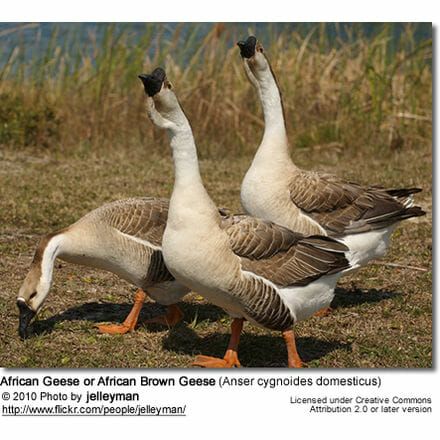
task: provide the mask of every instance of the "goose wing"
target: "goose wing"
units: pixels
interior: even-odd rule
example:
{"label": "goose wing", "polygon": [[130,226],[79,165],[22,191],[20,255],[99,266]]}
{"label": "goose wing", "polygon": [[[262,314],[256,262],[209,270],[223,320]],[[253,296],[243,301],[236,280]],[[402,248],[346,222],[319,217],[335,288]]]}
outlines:
{"label": "goose wing", "polygon": [[229,236],[232,249],[242,260],[242,268],[264,278],[281,287],[305,285],[325,274],[330,274],[341,271],[349,267],[348,262],[345,257],[344,252],[348,250],[345,245],[331,238],[322,236],[315,236],[305,237],[288,229],[270,222],[244,215],[227,216],[222,219],[222,227]]}
{"label": "goose wing", "polygon": [[[167,221],[169,205],[169,200],[164,198],[150,197],[140,197],[118,200],[104,205],[87,214],[84,219],[93,216],[99,220],[121,232],[141,240],[146,241],[157,247],[162,247],[162,240]],[[219,209],[219,214],[226,219],[230,214],[230,210],[224,207]]]}
{"label": "goose wing", "polygon": [[417,188],[395,189],[388,190],[380,187],[363,187],[355,183],[345,181],[335,176],[316,172],[302,172],[292,178],[289,187],[291,199],[296,206],[326,229],[330,235],[341,235],[364,232],[384,228],[400,220],[425,214],[419,207],[407,207],[406,201],[413,193],[421,191]]}
{"label": "goose wing", "polygon": [[161,247],[162,243],[162,239],[167,220],[169,201],[166,199],[149,197],[143,198],[135,198],[120,200],[107,204],[97,209],[91,213],[99,218],[99,220],[123,233],[144,241],[146,241],[157,247]]}

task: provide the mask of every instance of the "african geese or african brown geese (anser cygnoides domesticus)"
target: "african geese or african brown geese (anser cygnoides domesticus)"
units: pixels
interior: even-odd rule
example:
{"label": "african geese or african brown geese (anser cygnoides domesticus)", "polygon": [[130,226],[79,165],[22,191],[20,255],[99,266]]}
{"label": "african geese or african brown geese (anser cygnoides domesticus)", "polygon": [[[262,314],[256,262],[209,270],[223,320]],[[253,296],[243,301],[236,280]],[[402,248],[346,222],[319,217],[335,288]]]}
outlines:
{"label": "african geese or african brown geese (anser cygnoides domesticus)", "polygon": [[293,164],[290,156],[281,95],[274,73],[260,43],[253,35],[245,41],[238,42],[246,74],[257,91],[263,110],[265,126],[261,143],[251,165],[244,178],[241,189],[241,201],[246,213],[269,220],[306,235],[319,234],[330,236],[342,241],[350,250],[347,256],[353,270],[363,266],[373,259],[381,257],[385,254],[391,234],[400,221],[425,214],[421,208],[413,205],[413,194],[419,192],[418,188],[387,189],[373,186],[364,186],[324,173],[302,170]]}
{"label": "african geese or african brown geese (anser cygnoides domesticus)", "polygon": [[299,367],[302,363],[296,349],[292,327],[296,322],[307,318],[317,311],[329,305],[334,296],[334,287],[342,272],[350,266],[343,253],[347,251],[346,246],[331,238],[317,235],[306,237],[274,223],[245,215],[229,216],[228,220],[223,220],[204,187],[200,176],[196,147],[191,127],[163,70],[158,68],[150,75],[140,75],[147,95],[147,113],[155,125],[168,131],[175,168],[175,181],[170,203],[167,223],[162,242],[162,250],[166,266],[179,282],[202,295],[210,302],[226,310],[233,318],[231,339],[224,358],[220,359],[207,356],[198,356],[193,364],[205,367],[227,367],[240,366],[237,350],[244,319],[262,327],[281,331],[286,341],[289,367]]}
{"label": "african geese or african brown geese (anser cygnoides domesticus)", "polygon": [[19,333],[22,338],[26,338],[29,323],[41,308],[50,290],[55,260],[59,258],[65,261],[106,270],[115,274],[138,287],[133,308],[122,325],[102,325],[98,327],[102,333],[125,333],[135,328],[147,292],[154,299],[161,304],[168,306],[167,315],[154,318],[148,321],[174,326],[183,316],[179,308],[174,304],[190,291],[174,279],[164,264],[161,248],[162,238],[166,223],[168,211],[168,200],[150,197],[120,200],[102,206],[90,212],[69,227],[43,237],[37,248],[29,271],[19,291],[17,302],[20,314]]}

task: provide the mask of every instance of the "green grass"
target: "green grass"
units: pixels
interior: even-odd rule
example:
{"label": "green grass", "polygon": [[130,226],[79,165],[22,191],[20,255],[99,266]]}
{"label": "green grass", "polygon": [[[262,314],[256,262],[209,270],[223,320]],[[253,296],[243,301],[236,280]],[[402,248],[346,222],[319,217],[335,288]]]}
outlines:
{"label": "green grass", "polygon": [[[184,321],[172,329],[140,326],[134,333],[119,337],[98,334],[95,324],[104,321],[122,321],[130,308],[135,288],[114,276],[101,271],[60,262],[55,271],[53,288],[28,340],[20,341],[17,334],[18,312],[14,301],[30,263],[39,235],[67,226],[90,210],[112,200],[143,195],[169,197],[174,179],[167,138],[147,121],[144,109],[144,93],[135,75],[163,64],[191,121],[198,144],[204,181],[215,203],[239,211],[239,187],[262,135],[262,119],[256,95],[245,77],[237,49],[226,41],[242,38],[231,25],[217,25],[201,43],[196,40],[196,25],[183,45],[177,31],[168,38],[153,37],[151,25],[134,45],[127,46],[129,30],[110,31],[95,49],[93,60],[81,51],[79,42],[72,53],[57,47],[55,35],[45,58],[24,60],[20,54],[24,47],[9,48],[10,60],[0,71],[0,93],[11,103],[0,111],[0,363],[5,367],[188,367],[196,354],[222,356],[228,341],[230,320],[221,310],[190,294],[183,303]],[[432,206],[431,41],[416,41],[410,24],[398,41],[392,40],[394,51],[390,50],[390,29],[386,27],[369,40],[355,31],[348,42],[334,44],[325,39],[325,26],[318,26],[308,40],[297,33],[273,34],[264,44],[282,88],[293,159],[298,166],[330,172],[358,182],[390,186],[419,186],[424,191],[415,198],[429,215],[402,224],[395,232],[391,248],[384,261],[427,269],[423,271],[374,264],[341,281],[337,289],[333,312],[329,317],[309,319],[295,327],[299,352],[309,367],[426,368],[432,366]],[[245,367],[285,367],[287,354],[280,334],[246,324],[240,347],[240,360]],[[149,302],[143,307],[142,318],[149,318],[162,312],[161,306]],[[147,57],[145,48],[157,45],[154,57]]]}

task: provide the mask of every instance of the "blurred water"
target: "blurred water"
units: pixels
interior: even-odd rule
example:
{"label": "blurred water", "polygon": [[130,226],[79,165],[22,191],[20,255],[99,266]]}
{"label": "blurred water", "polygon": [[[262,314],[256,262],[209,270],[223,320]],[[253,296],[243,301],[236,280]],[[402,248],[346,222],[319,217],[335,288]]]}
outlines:
{"label": "blurred water", "polygon": [[[25,48],[22,58],[22,62],[26,62],[29,58],[39,57],[56,46],[67,51],[80,48],[82,55],[93,57],[94,52],[102,43],[106,33],[110,28],[115,35],[125,32],[126,36],[125,44],[129,47],[135,44],[139,37],[146,32],[152,32],[153,39],[160,38],[165,41],[173,35],[180,23],[118,23],[114,24],[104,23],[0,23],[0,69],[10,55],[14,47],[20,46]],[[305,37],[313,28],[319,25],[316,23],[225,23],[222,31],[228,44],[234,45],[238,39],[246,37],[250,33],[255,33],[259,39],[267,44],[269,40],[281,32],[298,32]],[[367,39],[383,31],[384,26],[388,26],[390,37],[390,47],[393,48],[405,30],[406,23],[392,23],[388,24],[378,23],[327,23],[323,31],[328,43],[336,45],[349,41],[350,35],[362,33]],[[187,23],[182,26],[179,38],[183,44],[192,32],[196,32],[195,42],[202,40],[215,24],[211,23],[205,23],[195,24]],[[415,27],[414,38],[419,41],[432,38],[432,23],[416,23]],[[151,47],[149,51],[154,51],[155,47]],[[194,44],[194,52],[198,45]],[[191,57],[190,51],[186,56]]]}

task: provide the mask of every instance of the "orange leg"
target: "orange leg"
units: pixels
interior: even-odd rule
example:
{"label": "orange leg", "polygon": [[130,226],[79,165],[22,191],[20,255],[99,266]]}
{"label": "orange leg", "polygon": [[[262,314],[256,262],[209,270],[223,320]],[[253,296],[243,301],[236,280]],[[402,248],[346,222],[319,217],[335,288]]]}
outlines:
{"label": "orange leg", "polygon": [[193,363],[194,366],[198,366],[206,368],[224,368],[241,367],[238,357],[238,346],[241,333],[243,326],[244,318],[235,318],[231,325],[231,335],[227,350],[223,359],[207,356],[202,355],[198,355]]}
{"label": "orange leg", "polygon": [[147,323],[153,323],[165,325],[169,327],[172,327],[182,320],[184,314],[181,310],[177,305],[173,304],[173,305],[168,306],[166,314],[155,317],[144,322]]}
{"label": "orange leg", "polygon": [[314,313],[313,316],[318,317],[324,317],[330,315],[333,311],[334,310],[330,307],[327,307],[323,308]]}
{"label": "orange leg", "polygon": [[282,333],[287,347],[288,357],[288,368],[301,368],[303,365],[301,358],[300,358],[296,348],[295,338],[293,330],[287,330]]}
{"label": "orange leg", "polygon": [[122,324],[119,325],[115,324],[106,325],[104,324],[98,325],[98,328],[101,333],[114,334],[124,334],[133,330],[134,330],[138,320],[140,312],[147,295],[142,289],[138,289],[135,295],[134,304],[131,311]]}

